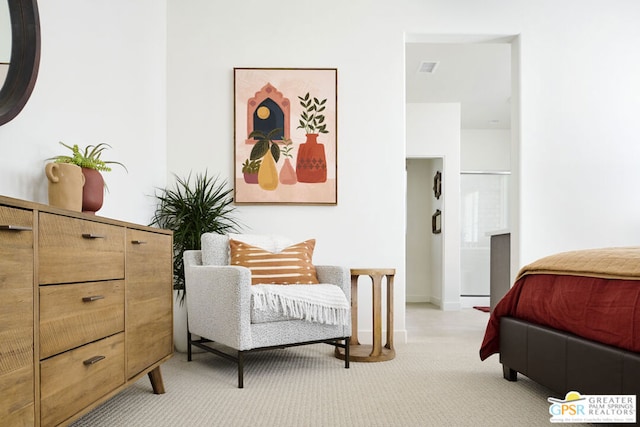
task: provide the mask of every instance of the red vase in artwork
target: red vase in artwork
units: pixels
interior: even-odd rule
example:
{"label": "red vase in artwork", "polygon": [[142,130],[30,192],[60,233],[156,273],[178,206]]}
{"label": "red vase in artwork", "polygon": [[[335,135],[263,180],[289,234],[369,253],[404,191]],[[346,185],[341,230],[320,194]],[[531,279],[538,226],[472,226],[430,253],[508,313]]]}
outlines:
{"label": "red vase in artwork", "polygon": [[94,214],[103,206],[104,186],[104,180],[100,172],[94,169],[82,168],[83,175],[85,176],[85,184],[83,188],[82,209],[82,213]]}
{"label": "red vase in artwork", "polygon": [[317,142],[318,134],[306,134],[306,142],[300,145],[298,152],[296,164],[296,173],[298,182],[309,183],[315,183],[326,182],[327,176],[327,166],[324,145]]}

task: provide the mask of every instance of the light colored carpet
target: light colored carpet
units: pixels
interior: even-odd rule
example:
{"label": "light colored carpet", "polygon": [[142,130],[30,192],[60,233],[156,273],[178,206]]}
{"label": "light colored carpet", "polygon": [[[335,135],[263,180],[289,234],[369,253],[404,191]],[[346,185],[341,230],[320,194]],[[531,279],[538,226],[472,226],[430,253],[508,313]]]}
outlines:
{"label": "light colored carpet", "polygon": [[374,426],[550,426],[547,397],[552,396],[550,391],[521,376],[517,384],[504,380],[497,355],[481,363],[478,352],[489,314],[471,309],[454,312],[442,312],[428,305],[410,304],[407,311],[409,343],[396,345],[396,358],[392,361],[373,363],[352,363],[350,369],[344,369],[343,362],[333,357],[333,347],[321,344],[255,353],[247,356],[245,367],[245,389],[238,389],[235,366],[227,360],[205,353],[195,354],[192,362],[186,362],[186,354],[176,353],[174,357],[162,366],[166,395],[154,395],[146,377],[76,422],[73,427],[124,426],[277,426],[281,427]]}

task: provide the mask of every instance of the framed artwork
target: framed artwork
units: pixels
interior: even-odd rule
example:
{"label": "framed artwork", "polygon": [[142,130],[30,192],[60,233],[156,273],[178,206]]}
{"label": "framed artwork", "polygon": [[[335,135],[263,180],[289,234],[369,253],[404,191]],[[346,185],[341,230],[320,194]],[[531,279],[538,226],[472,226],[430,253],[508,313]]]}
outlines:
{"label": "framed artwork", "polygon": [[437,208],[435,212],[432,216],[432,233],[435,234],[440,234],[442,230],[442,226],[441,211]]}
{"label": "framed artwork", "polygon": [[438,170],[434,176],[434,183],[433,187],[434,195],[436,199],[439,199],[442,193],[442,175],[440,171],[439,172]]}
{"label": "framed artwork", "polygon": [[234,201],[238,204],[337,204],[337,68],[234,68]]}

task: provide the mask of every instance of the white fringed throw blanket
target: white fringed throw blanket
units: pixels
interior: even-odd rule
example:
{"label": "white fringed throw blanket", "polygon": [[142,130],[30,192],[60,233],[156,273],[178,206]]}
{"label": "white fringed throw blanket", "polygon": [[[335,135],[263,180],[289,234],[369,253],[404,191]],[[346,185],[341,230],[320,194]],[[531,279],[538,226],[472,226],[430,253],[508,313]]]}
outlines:
{"label": "white fringed throw blanket", "polygon": [[252,286],[254,307],[261,311],[273,310],[287,317],[325,324],[334,325],[348,325],[350,310],[350,305],[344,293],[338,286],[330,284],[298,285],[281,285],[260,284]]}

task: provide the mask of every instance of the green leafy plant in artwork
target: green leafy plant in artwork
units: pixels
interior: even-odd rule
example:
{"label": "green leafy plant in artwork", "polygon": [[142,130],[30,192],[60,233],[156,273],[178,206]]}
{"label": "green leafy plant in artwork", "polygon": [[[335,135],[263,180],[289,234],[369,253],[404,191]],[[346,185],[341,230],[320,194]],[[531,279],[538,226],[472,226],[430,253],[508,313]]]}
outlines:
{"label": "green leafy plant in artwork", "polygon": [[276,128],[266,134],[262,131],[256,130],[250,133],[249,137],[257,140],[252,149],[250,155],[250,160],[257,160],[263,158],[269,150],[271,154],[275,162],[277,163],[280,157],[280,148],[278,144],[272,141],[275,137],[282,132],[282,128]]}
{"label": "green leafy plant in artwork", "polygon": [[103,153],[107,148],[111,148],[110,144],[102,143],[95,145],[88,145],[82,151],[77,144],[70,146],[60,141],[60,144],[72,151],[70,155],[61,155],[46,159],[59,163],[68,163],[77,165],[84,168],[94,169],[100,171],[110,171],[113,169],[108,165],[117,164],[127,170],[126,166],[120,162],[103,160],[101,157]]}
{"label": "green leafy plant in artwork", "polygon": [[329,132],[326,129],[325,117],[323,113],[326,108],[327,99],[320,100],[315,97],[311,97],[309,92],[304,97],[298,96],[300,103],[304,110],[301,114],[298,129],[304,129],[307,134],[320,133],[325,134]]}
{"label": "green leafy plant in artwork", "polygon": [[261,159],[255,160],[246,159],[244,163],[242,165],[242,173],[253,174],[257,174],[261,163]]}
{"label": "green leafy plant in artwork", "polygon": [[281,149],[281,151],[282,155],[286,158],[293,159],[293,154],[291,153],[293,149],[293,144],[292,140],[288,138],[284,138],[283,141],[283,145]]}
{"label": "green leafy plant in artwork", "polygon": [[233,204],[232,189],[227,188],[227,182],[217,177],[211,177],[206,172],[196,174],[192,181],[191,173],[185,178],[176,177],[175,185],[170,188],[158,189],[155,195],[157,206],[150,224],[173,231],[173,248],[174,252],[173,267],[174,288],[177,292],[183,302],[185,286],[183,255],[184,250],[201,250],[201,235],[208,232],[222,234],[237,232],[241,226],[234,217],[235,206]]}

